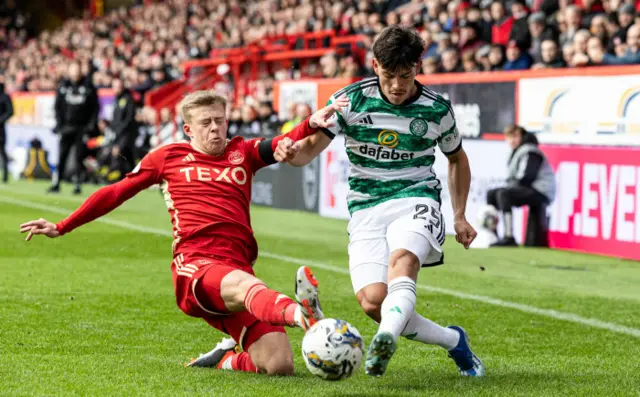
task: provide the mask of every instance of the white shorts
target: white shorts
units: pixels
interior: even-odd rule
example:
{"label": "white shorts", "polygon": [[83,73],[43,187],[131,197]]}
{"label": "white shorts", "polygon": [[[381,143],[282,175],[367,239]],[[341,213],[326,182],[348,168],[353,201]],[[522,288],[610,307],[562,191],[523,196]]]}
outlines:
{"label": "white shorts", "polygon": [[423,267],[439,265],[443,263],[443,253],[441,247],[445,240],[445,230],[444,219],[440,211],[440,204],[429,198],[414,197],[391,200],[373,207],[357,211],[353,214],[348,226],[350,241],[348,249],[349,257],[349,267],[353,288],[356,293],[365,286],[375,283],[387,283],[388,263],[391,252],[400,249],[405,249],[416,255],[421,262]]}

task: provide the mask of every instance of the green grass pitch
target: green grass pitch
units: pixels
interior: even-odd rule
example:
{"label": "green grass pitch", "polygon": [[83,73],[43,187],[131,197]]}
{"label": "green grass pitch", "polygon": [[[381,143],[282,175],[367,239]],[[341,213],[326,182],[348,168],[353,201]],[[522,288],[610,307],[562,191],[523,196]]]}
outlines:
{"label": "green grass pitch", "polygon": [[[279,378],[183,367],[186,360],[212,348],[223,335],[201,320],[185,316],[175,305],[170,271],[171,239],[166,236],[100,222],[87,225],[60,239],[36,238],[28,244],[18,232],[20,222],[43,217],[55,222],[81,203],[82,198],[72,196],[68,185],[59,196],[46,196],[44,184],[19,182],[0,189],[0,395],[115,395],[315,396],[522,395],[640,395],[640,262],[537,249],[464,250],[449,237],[446,244],[446,265],[420,272],[419,284],[477,296],[495,298],[493,302],[419,288],[417,311],[443,325],[456,324],[468,329],[472,346],[488,367],[486,379],[461,378],[444,350],[401,339],[397,352],[383,378],[368,378],[362,369],[346,382],[326,382],[309,375],[300,356],[301,330],[289,330],[295,357],[295,377]],[[263,255],[256,265],[256,274],[274,288],[292,296],[294,275],[299,264],[282,256],[323,264],[314,269],[320,284],[323,308],[328,316],[345,319],[357,327],[368,344],[377,327],[359,310],[347,275],[346,222],[306,214],[253,207],[252,212],[254,230]],[[158,191],[145,191],[104,219],[170,232],[170,220]],[[612,331],[588,324],[587,318],[610,324]],[[547,313],[569,313],[571,320],[560,320]],[[511,303],[523,305],[540,313],[514,308]]]}

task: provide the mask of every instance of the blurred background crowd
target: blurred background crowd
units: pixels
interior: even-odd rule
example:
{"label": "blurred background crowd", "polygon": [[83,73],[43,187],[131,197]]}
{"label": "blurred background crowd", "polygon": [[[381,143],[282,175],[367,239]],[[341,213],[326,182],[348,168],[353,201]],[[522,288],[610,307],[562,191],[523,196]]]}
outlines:
{"label": "blurred background crowd", "polygon": [[[157,111],[143,106],[145,93],[170,81],[183,78],[183,61],[213,57],[220,49],[242,47],[263,38],[333,30],[339,36],[362,35],[365,57],[360,57],[348,52],[341,54],[330,52],[302,66],[261,71],[252,91],[238,101],[229,114],[231,135],[273,135],[284,132],[312,111],[305,104],[289,104],[285,117],[278,117],[273,110],[273,85],[276,81],[300,76],[333,78],[338,77],[363,77],[373,75],[371,45],[380,31],[391,23],[416,27],[426,44],[422,65],[422,74],[557,68],[640,63],[640,0],[347,0],[339,2],[324,0],[168,0],[115,10],[97,18],[89,15],[68,19],[57,29],[35,33],[28,28],[30,16],[13,0],[4,0],[0,9],[0,65],[5,91],[55,91],[66,78],[70,60],[80,62],[84,85],[92,89],[113,88],[115,80],[121,81],[125,91],[130,92],[137,105],[135,120],[139,129],[138,146],[150,147],[182,138],[181,122],[174,109],[164,108]],[[232,80],[229,76],[217,89],[231,91]],[[108,130],[110,120],[100,120],[101,130]]]}
{"label": "blurred background crowd", "polygon": [[[423,73],[461,72],[611,64],[636,63],[640,61],[638,12],[640,1],[623,0],[352,0],[337,2],[322,0],[273,0],[251,1],[227,0],[169,0],[161,3],[120,9],[100,18],[68,19],[61,28],[31,37],[25,26],[29,16],[17,11],[13,1],[8,1],[0,16],[0,64],[8,91],[53,90],[66,69],[65,61],[71,58],[83,61],[85,73],[96,87],[110,87],[114,77],[121,77],[127,87],[142,94],[152,88],[181,76],[180,63],[189,59],[204,59],[217,49],[243,46],[263,37],[335,29],[339,35],[363,34],[372,38],[364,43],[369,47],[379,30],[390,24],[412,25],[419,30],[428,47],[424,56]],[[310,68],[310,74],[325,77],[371,75],[370,54],[364,62],[349,56],[344,57],[328,54]]]}

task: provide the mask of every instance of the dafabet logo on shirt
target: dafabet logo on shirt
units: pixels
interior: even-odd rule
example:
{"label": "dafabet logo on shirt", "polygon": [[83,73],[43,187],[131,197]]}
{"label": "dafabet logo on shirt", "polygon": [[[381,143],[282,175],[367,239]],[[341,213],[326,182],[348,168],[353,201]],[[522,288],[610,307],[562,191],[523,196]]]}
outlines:
{"label": "dafabet logo on shirt", "polygon": [[359,147],[359,152],[376,160],[408,160],[414,158],[414,153],[401,153],[393,149],[399,144],[399,136],[398,132],[391,130],[382,130],[378,136],[378,142],[381,146],[375,146],[363,145]]}
{"label": "dafabet logo on shirt", "polygon": [[392,130],[384,130],[379,133],[378,138],[378,142],[382,145],[391,148],[395,148],[398,144],[398,142],[399,136],[397,132]]}

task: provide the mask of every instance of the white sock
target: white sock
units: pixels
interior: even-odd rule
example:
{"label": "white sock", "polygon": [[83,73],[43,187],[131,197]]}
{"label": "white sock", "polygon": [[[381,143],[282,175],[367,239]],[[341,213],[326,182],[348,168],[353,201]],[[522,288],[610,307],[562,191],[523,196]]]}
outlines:
{"label": "white sock", "polygon": [[460,335],[458,332],[452,329],[443,327],[424,317],[423,317],[414,311],[401,335],[408,339],[418,341],[427,344],[431,344],[438,345],[444,348],[448,351],[454,349],[457,345],[459,341]]}
{"label": "white sock", "polygon": [[381,321],[378,332],[390,332],[396,341],[409,320],[414,311],[416,300],[416,282],[408,277],[399,277],[390,281],[388,285],[388,293],[381,306]]}

